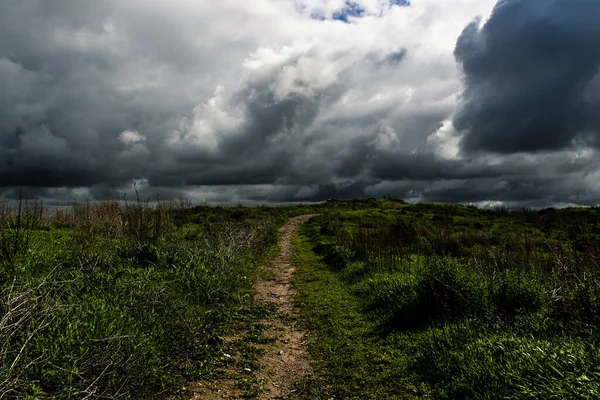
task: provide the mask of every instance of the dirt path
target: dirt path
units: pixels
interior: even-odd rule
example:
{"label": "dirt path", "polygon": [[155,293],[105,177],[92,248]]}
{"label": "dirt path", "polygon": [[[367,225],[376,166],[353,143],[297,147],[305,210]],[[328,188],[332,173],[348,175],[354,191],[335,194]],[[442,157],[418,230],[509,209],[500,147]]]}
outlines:
{"label": "dirt path", "polygon": [[312,372],[308,360],[305,348],[303,346],[303,333],[294,322],[294,318],[297,314],[293,301],[294,291],[292,285],[295,269],[291,264],[293,253],[291,238],[300,225],[310,219],[313,215],[307,215],[290,219],[279,231],[279,243],[280,253],[269,268],[273,275],[273,279],[258,282],[255,286],[255,300],[259,302],[270,302],[278,305],[278,314],[272,323],[272,327],[265,332],[266,336],[276,339],[266,350],[266,354],[261,361],[263,368],[258,375],[269,391],[261,399],[278,399],[290,393],[296,383],[305,376]]}
{"label": "dirt path", "polygon": [[[292,236],[302,224],[310,219],[314,215],[305,215],[289,219],[279,231],[279,254],[270,264],[266,271],[269,278],[258,282],[254,285],[254,298],[256,302],[277,304],[277,311],[272,319],[259,322],[268,326],[262,334],[272,340],[267,344],[259,345],[264,353],[260,360],[260,369],[253,374],[259,385],[264,389],[259,399],[267,400],[280,399],[291,393],[295,384],[304,377],[312,373],[303,343],[304,334],[296,324],[297,311],[294,305],[294,296],[293,281],[295,268],[291,265],[293,254]],[[243,393],[235,379],[224,379],[214,383],[202,385],[192,389],[194,393],[192,399],[232,399],[241,398]]]}

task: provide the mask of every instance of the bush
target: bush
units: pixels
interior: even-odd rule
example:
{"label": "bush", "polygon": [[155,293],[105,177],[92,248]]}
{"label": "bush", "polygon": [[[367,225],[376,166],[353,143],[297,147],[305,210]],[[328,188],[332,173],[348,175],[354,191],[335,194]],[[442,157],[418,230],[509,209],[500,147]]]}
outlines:
{"label": "bush", "polygon": [[378,299],[379,305],[390,307],[391,315],[386,325],[390,329],[399,330],[424,328],[432,324],[448,322],[466,317],[471,317],[482,314],[486,309],[486,302],[485,289],[480,280],[471,274],[466,272],[458,266],[451,263],[432,264],[414,278],[409,276],[401,280],[390,280],[396,283],[387,291],[387,295]]}
{"label": "bush", "polygon": [[534,280],[535,278],[512,271],[506,271],[500,276],[500,281],[493,294],[493,301],[496,312],[502,315],[510,316],[514,315],[531,313],[540,310],[547,302],[547,297],[544,286]]}
{"label": "bush", "polygon": [[[337,234],[342,226],[342,224],[340,220],[336,218],[333,218],[333,215],[329,218],[321,225],[320,232],[320,234],[324,236],[333,237]],[[329,213],[331,214],[336,214],[334,213]]]}
{"label": "bush", "polygon": [[561,321],[571,329],[586,330],[588,326],[600,327],[600,281],[590,278],[577,282],[571,290],[561,291],[557,290],[552,297],[553,317]]}
{"label": "bush", "polygon": [[355,260],[355,253],[345,246],[329,243],[321,242],[312,249],[318,254],[321,255],[326,263],[333,268],[338,271],[344,269],[347,265],[349,263]]}
{"label": "bush", "polygon": [[387,274],[376,274],[354,286],[352,291],[359,298],[364,299],[367,309],[371,311],[376,311],[377,316],[384,316],[410,306],[415,303],[418,295],[417,291],[419,280],[415,275],[409,274],[385,273]]}

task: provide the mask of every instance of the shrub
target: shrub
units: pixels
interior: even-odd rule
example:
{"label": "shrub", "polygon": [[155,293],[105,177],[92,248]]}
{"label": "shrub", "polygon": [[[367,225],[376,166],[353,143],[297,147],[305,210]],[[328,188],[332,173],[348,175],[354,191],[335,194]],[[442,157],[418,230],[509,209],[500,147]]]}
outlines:
{"label": "shrub", "polygon": [[379,315],[388,315],[406,307],[409,307],[414,304],[418,295],[417,291],[419,280],[415,275],[409,274],[388,273],[384,274],[376,274],[354,286],[353,293],[365,301],[365,304],[368,310],[375,311]]}
{"label": "shrub", "polygon": [[[401,285],[397,285],[387,299],[397,299],[392,308],[392,313],[387,325],[390,329],[419,329],[433,324],[452,321],[461,318],[475,316],[483,313],[487,305],[484,286],[475,276],[465,271],[458,266],[451,263],[446,263],[442,261],[429,266],[418,275],[416,282],[412,279],[403,280]],[[388,300],[387,305],[393,301]]]}
{"label": "shrub", "polygon": [[547,297],[544,286],[538,282],[536,282],[534,277],[517,273],[513,271],[506,271],[501,274],[500,281],[492,296],[495,309],[500,315],[509,315],[526,314],[540,310],[547,302]]}
{"label": "shrub", "polygon": [[317,254],[321,255],[326,263],[333,268],[338,271],[344,269],[349,262],[355,260],[355,256],[354,252],[347,247],[335,243],[319,242],[313,249]]}
{"label": "shrub", "polygon": [[553,317],[561,321],[572,329],[582,329],[586,330],[588,326],[600,327],[600,282],[592,277],[577,282],[570,290],[555,290],[552,297]]}
{"label": "shrub", "polygon": [[330,213],[330,218],[326,219],[324,223],[322,223],[320,230],[320,234],[324,236],[334,237],[339,231],[342,226],[341,221],[337,218],[334,217],[337,213]]}

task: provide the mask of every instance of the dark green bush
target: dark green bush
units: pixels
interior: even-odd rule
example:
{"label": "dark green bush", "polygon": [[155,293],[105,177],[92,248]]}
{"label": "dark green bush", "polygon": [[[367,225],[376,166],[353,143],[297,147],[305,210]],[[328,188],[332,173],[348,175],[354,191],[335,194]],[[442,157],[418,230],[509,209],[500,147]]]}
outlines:
{"label": "dark green bush", "polygon": [[393,314],[399,310],[410,307],[417,301],[419,280],[415,275],[405,274],[388,273],[386,274],[378,274],[362,281],[353,287],[353,293],[357,296],[363,299],[368,310],[375,311],[378,316]]}
{"label": "dark green bush", "polygon": [[340,221],[339,220],[334,218],[335,219],[329,219],[324,222],[321,226],[320,230],[320,234],[324,236],[334,237],[339,231],[342,225]]}
{"label": "dark green bush", "polygon": [[514,315],[531,313],[539,310],[549,301],[544,287],[541,283],[537,282],[535,277],[512,272],[505,272],[500,276],[498,285],[493,294],[493,301],[496,312],[502,315],[510,316]]}
{"label": "dark green bush", "polygon": [[597,279],[589,278],[577,282],[574,287],[567,291],[556,290],[554,296],[552,296],[553,317],[560,321],[571,329],[580,329],[587,330],[589,326],[600,327],[600,283]]}
{"label": "dark green bush", "polygon": [[319,242],[313,249],[317,254],[321,255],[328,265],[337,270],[343,269],[351,261],[355,260],[355,256],[354,252],[349,249],[345,246],[337,244],[325,242]]}
{"label": "dark green bush", "polygon": [[448,322],[467,317],[473,317],[484,313],[487,305],[484,285],[474,276],[451,264],[437,264],[429,267],[416,278],[398,281],[402,283],[395,286],[386,297],[382,297],[378,302],[382,307],[390,305],[391,315],[386,325],[390,329],[396,330],[417,329],[424,328],[433,324]]}

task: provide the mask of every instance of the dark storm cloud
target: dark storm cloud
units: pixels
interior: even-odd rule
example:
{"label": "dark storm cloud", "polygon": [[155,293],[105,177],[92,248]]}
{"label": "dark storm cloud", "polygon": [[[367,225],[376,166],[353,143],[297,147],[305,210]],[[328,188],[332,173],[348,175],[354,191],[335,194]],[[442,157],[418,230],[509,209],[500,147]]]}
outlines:
{"label": "dark storm cloud", "polygon": [[492,199],[497,202],[520,207],[544,207],[569,204],[584,205],[596,204],[598,200],[598,191],[589,190],[584,182],[580,180],[566,179],[562,177],[522,177],[503,180],[491,179],[482,177],[466,180],[447,181],[430,183],[427,187],[420,187],[420,199],[427,201],[436,201],[470,203],[483,203],[488,202]]}
{"label": "dark storm cloud", "polygon": [[462,104],[454,119],[454,126],[465,133],[462,145],[466,151],[482,150],[504,153],[562,149],[577,143],[597,143],[600,136],[600,95],[600,71],[600,2],[596,0],[500,0],[489,19],[480,29],[478,20],[465,28],[456,45],[455,55],[464,72],[466,86],[462,98]]}
{"label": "dark storm cloud", "polygon": [[[104,85],[106,77],[93,70],[84,77],[80,71],[76,75],[65,73],[59,64],[69,65],[78,61],[53,60],[38,54],[27,54],[28,46],[14,45],[11,48],[14,55],[13,60],[4,57],[8,51],[0,51],[0,87],[6,88],[0,99],[0,161],[5,166],[0,171],[0,186],[22,185],[27,186],[73,186],[90,185],[100,181],[121,181],[120,172],[112,162],[113,156],[119,149],[117,138],[120,132],[132,126],[127,120],[131,101]],[[12,36],[0,33],[4,47]],[[78,66],[83,70],[88,71],[88,67]],[[19,64],[18,59],[27,60]],[[130,167],[127,163],[119,167]]]}
{"label": "dark storm cloud", "polygon": [[[242,124],[233,130],[216,132],[217,148],[212,150],[195,145],[184,138],[179,145],[170,148],[164,142],[169,131],[181,131],[182,120],[194,121],[194,109],[199,102],[181,94],[181,83],[174,81],[174,87],[136,87],[135,81],[146,72],[130,60],[157,60],[148,66],[166,74],[172,68],[174,72],[168,79],[179,79],[178,73],[188,74],[181,78],[197,80],[193,63],[206,62],[202,46],[197,54],[181,36],[185,33],[156,16],[134,15],[125,7],[117,12],[111,1],[102,6],[95,3],[44,1],[12,2],[0,18],[0,86],[4,89],[0,101],[0,187],[22,186],[35,188],[72,187],[111,187],[119,190],[135,181],[147,179],[150,185],[161,188],[206,185],[251,185],[274,184],[285,178],[301,135],[314,120],[319,109],[319,97],[293,93],[279,97],[270,86],[276,78],[272,73],[261,79],[251,79],[232,95],[229,106],[243,110]],[[119,135],[125,131],[140,131],[145,137],[138,143],[122,143]],[[111,27],[126,36],[111,44]],[[147,29],[158,26],[163,33],[154,40],[156,31]],[[123,83],[115,80],[120,74],[125,74]],[[293,67],[298,59],[292,59],[286,65]]]}
{"label": "dark storm cloud", "polygon": [[246,108],[245,117],[246,121],[237,134],[222,141],[219,147],[225,157],[248,157],[257,158],[266,150],[276,147],[277,143],[302,134],[313,122],[316,117],[320,107],[319,95],[309,96],[298,93],[293,93],[280,98],[271,87],[273,76],[269,76],[267,80],[254,83],[237,94],[236,101]]}
{"label": "dark storm cloud", "polygon": [[[160,140],[151,133],[166,131],[177,126],[178,119],[191,114],[193,105],[166,90],[156,91],[139,88],[131,90],[120,87],[117,76],[128,73],[131,52],[136,52],[124,40],[111,43],[111,33],[106,29],[111,24],[117,24],[109,2],[92,2],[43,0],[19,1],[9,0],[0,14],[0,87],[3,88],[0,103],[0,186],[61,187],[89,187],[100,184],[117,187],[148,176],[150,170],[160,165]],[[150,133],[147,143],[142,147],[128,146],[118,139],[122,131],[139,129]],[[146,50],[140,58],[154,56]],[[137,77],[135,71],[131,75],[132,80]],[[180,58],[176,65],[186,62]],[[160,52],[160,46],[154,46]]]}

